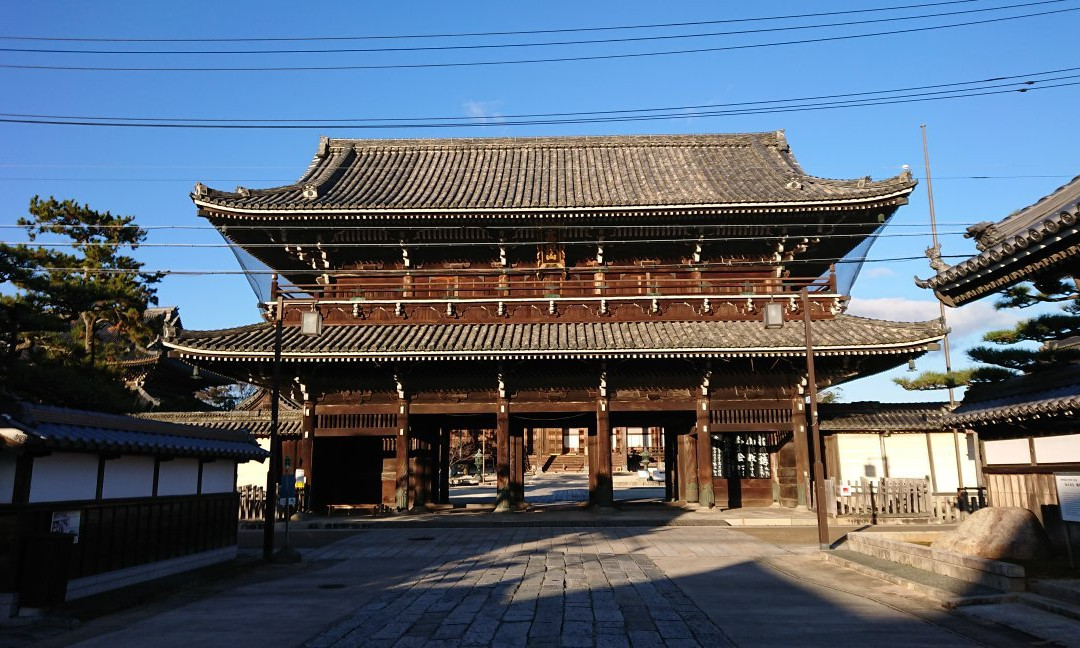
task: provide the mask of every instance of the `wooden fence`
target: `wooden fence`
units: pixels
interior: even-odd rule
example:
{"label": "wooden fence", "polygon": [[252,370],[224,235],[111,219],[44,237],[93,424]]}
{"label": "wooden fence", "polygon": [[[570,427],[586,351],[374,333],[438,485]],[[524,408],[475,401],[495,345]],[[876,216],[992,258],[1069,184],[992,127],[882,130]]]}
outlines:
{"label": "wooden fence", "polygon": [[875,521],[880,518],[921,518],[941,523],[959,522],[976,510],[986,506],[985,489],[964,489],[956,494],[931,492],[929,480],[913,479],[882,479],[878,483],[864,478],[858,481],[835,483],[831,480],[826,480],[826,493],[831,489],[834,493],[831,515],[868,517]]}
{"label": "wooden fence", "polygon": [[[239,500],[239,506],[238,517],[240,521],[248,521],[263,520],[265,513],[265,488],[260,486],[246,485],[238,488]],[[298,492],[296,503],[290,505],[290,512],[306,510],[307,502],[305,492]],[[276,515],[279,520],[284,519],[285,507],[279,504]]]}

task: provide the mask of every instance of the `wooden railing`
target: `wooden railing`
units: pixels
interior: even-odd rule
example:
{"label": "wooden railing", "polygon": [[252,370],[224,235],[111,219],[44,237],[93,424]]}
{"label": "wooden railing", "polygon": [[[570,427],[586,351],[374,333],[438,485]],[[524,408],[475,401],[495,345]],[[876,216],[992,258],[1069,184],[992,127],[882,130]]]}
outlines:
{"label": "wooden railing", "polygon": [[397,271],[393,274],[375,274],[363,278],[341,277],[328,284],[275,285],[273,300],[280,294],[286,301],[357,302],[444,301],[448,300],[527,301],[558,299],[652,298],[686,296],[794,296],[805,286],[813,293],[836,294],[836,279],[833,273],[823,278],[728,277],[711,276],[698,278],[675,275],[687,273],[656,272],[635,268],[627,271],[585,272],[560,271],[554,276],[537,276],[542,271],[533,271],[528,274],[489,273],[485,274],[433,275]]}

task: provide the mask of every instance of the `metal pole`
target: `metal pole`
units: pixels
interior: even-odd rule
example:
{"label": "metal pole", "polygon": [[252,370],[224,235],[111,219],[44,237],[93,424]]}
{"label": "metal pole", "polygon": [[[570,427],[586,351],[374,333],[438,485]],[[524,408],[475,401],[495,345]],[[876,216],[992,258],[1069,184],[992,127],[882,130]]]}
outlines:
{"label": "metal pole", "polygon": [[276,490],[281,470],[281,443],[279,433],[279,413],[278,408],[281,365],[283,321],[283,298],[278,294],[274,316],[274,355],[272,373],[271,402],[270,456],[266,484],[266,495],[264,523],[263,559],[269,562],[273,560],[277,497]]}
{"label": "metal pole", "polygon": [[[933,195],[931,170],[926,131],[926,124],[920,126],[923,147],[932,240],[932,246],[939,249],[939,241],[936,226],[936,216]],[[954,388],[951,381],[952,370],[950,349],[948,332],[943,338],[943,350],[946,373],[948,380],[948,392],[950,408],[954,408],[956,404]],[[953,429],[954,450],[956,461],[958,484],[958,488],[964,487],[958,430]],[[939,310],[941,323],[947,332],[945,308],[944,303],[939,300]]]}
{"label": "metal pole", "polygon": [[810,403],[810,421],[814,454],[814,461],[812,467],[812,478],[814,482],[819,542],[820,549],[825,550],[832,548],[829,537],[824,480],[824,470],[821,456],[822,450],[818,420],[818,401],[812,341],[809,292],[807,287],[803,287],[800,292],[803,313]]}

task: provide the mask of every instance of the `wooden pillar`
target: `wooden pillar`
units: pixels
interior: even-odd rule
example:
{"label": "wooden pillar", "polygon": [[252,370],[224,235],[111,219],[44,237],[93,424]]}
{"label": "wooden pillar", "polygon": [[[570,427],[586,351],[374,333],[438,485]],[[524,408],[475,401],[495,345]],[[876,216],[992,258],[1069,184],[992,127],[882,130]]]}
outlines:
{"label": "wooden pillar", "polygon": [[510,435],[510,460],[509,489],[512,507],[517,507],[524,502],[524,471],[525,461],[524,426],[509,424]]}
{"label": "wooden pillar", "polygon": [[409,424],[409,402],[405,399],[399,399],[398,430],[395,447],[395,505],[398,510],[407,510],[410,506],[409,496],[410,484],[409,460],[411,441],[411,434]]}
{"label": "wooden pillar", "polygon": [[932,494],[938,492],[936,470],[931,433],[928,432],[924,434],[926,435],[927,452],[930,474],[931,489]]}
{"label": "wooden pillar", "polygon": [[676,443],[674,429],[670,421],[666,421],[663,428],[664,442],[664,446],[665,500],[672,501],[676,500],[675,493],[675,484],[674,480],[675,466],[676,462],[672,460],[677,456]]}
{"label": "wooden pillar", "polygon": [[510,452],[509,402],[505,397],[497,400],[496,423],[496,480],[497,492],[496,511],[509,510],[512,500],[509,488],[511,459]]}
{"label": "wooden pillar", "polygon": [[698,502],[698,496],[696,448],[696,438],[692,429],[679,436],[679,450],[678,454],[679,464],[679,482],[680,500],[688,502]]}
{"label": "wooden pillar", "polygon": [[609,403],[607,398],[601,397],[597,403],[597,408],[594,441],[590,456],[590,501],[599,506],[610,507],[614,504],[612,473],[612,462],[611,433]]}
{"label": "wooden pillar", "polygon": [[314,511],[313,469],[313,447],[316,424],[316,416],[315,412],[316,404],[314,400],[305,400],[303,404],[301,427],[301,436],[297,468],[302,469],[305,478],[304,495],[304,510],[308,512]]}
{"label": "wooden pillar", "polygon": [[438,482],[438,497],[437,502],[443,504],[449,504],[449,481],[450,459],[451,444],[450,431],[449,427],[442,425],[439,428],[439,459]]}
{"label": "wooden pillar", "polygon": [[697,418],[697,449],[698,491],[698,500],[699,504],[710,508],[714,506],[712,459],[712,454],[709,419],[710,411],[710,398],[706,395],[698,399]]}
{"label": "wooden pillar", "polygon": [[806,507],[808,503],[806,487],[810,469],[809,452],[809,444],[807,432],[807,417],[804,403],[801,398],[796,401],[795,406],[797,416],[793,418],[796,422],[794,433],[795,455],[796,470],[795,475],[797,494],[797,507]]}
{"label": "wooden pillar", "polygon": [[620,458],[622,463],[622,467],[624,470],[628,470],[628,457],[627,434],[627,428],[623,426],[619,428],[619,442]]}

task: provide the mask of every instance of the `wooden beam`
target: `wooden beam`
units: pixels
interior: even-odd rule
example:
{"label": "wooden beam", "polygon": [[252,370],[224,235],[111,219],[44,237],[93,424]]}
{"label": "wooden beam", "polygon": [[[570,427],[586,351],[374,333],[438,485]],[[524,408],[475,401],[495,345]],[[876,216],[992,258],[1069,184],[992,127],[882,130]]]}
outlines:
{"label": "wooden beam", "polygon": [[315,436],[316,418],[316,404],[314,400],[306,400],[303,405],[301,424],[301,437],[299,457],[297,468],[303,469],[305,478],[304,493],[306,512],[313,512],[313,444]]}
{"label": "wooden beam", "polygon": [[411,433],[409,425],[409,401],[402,398],[399,402],[398,421],[399,427],[396,438],[395,455],[395,505],[398,510],[407,510],[410,504],[409,499],[409,453],[411,442]]}
{"label": "wooden beam", "polygon": [[795,426],[793,437],[795,446],[795,456],[796,472],[795,476],[797,493],[797,503],[800,508],[808,506],[807,480],[810,472],[809,449],[809,444],[806,424],[807,422],[805,408],[801,399],[796,399],[794,405],[798,421]]}
{"label": "wooden beam", "polygon": [[709,419],[710,408],[709,403],[709,397],[706,395],[699,398],[696,418],[697,442],[698,499],[700,506],[713,507],[715,503],[713,488],[712,453]]}
{"label": "wooden beam", "polygon": [[612,457],[610,415],[606,398],[600,398],[596,403],[595,443],[591,444],[590,450],[595,449],[595,459],[590,460],[590,468],[595,467],[595,480],[591,469],[590,474],[590,501],[599,506],[608,507],[613,506],[614,502],[612,474]]}
{"label": "wooden beam", "polygon": [[496,409],[496,481],[497,490],[496,511],[510,510],[512,503],[512,496],[510,492],[510,465],[511,467],[509,416],[510,405],[508,399],[499,399]]}
{"label": "wooden beam", "polygon": [[685,433],[679,435],[678,457],[679,473],[679,497],[681,501],[692,503],[698,501],[698,496],[696,446],[696,435],[690,430]]}

